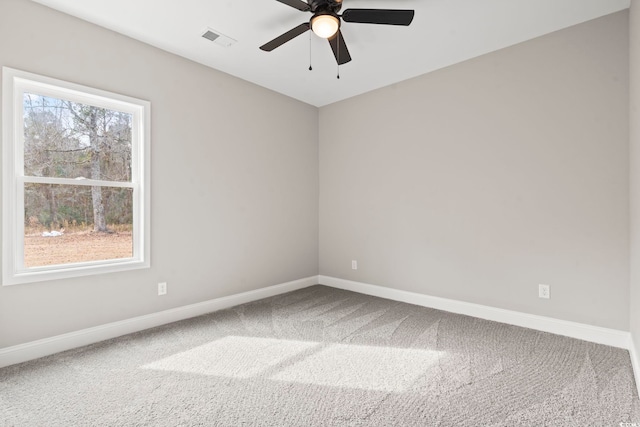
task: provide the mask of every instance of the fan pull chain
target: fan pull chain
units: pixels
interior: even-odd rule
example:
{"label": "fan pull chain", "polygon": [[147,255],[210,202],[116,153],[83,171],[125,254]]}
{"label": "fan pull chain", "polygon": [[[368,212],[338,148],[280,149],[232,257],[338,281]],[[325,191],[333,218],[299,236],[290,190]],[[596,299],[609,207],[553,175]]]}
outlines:
{"label": "fan pull chain", "polygon": [[309,67],[309,71],[312,71],[312,67],[311,62],[312,62],[311,58],[311,54],[312,38],[312,34],[313,33],[309,32]]}
{"label": "fan pull chain", "polygon": [[339,66],[340,68],[340,36],[341,34],[339,30],[338,30],[336,42],[337,42],[337,79],[340,79]]}

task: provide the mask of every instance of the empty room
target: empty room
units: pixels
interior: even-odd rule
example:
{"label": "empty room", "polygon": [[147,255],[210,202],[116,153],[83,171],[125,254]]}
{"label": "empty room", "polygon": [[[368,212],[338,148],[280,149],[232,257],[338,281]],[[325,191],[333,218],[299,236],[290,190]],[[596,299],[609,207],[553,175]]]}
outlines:
{"label": "empty room", "polygon": [[640,426],[640,0],[254,0],[248,1],[0,0],[1,144],[0,426]]}

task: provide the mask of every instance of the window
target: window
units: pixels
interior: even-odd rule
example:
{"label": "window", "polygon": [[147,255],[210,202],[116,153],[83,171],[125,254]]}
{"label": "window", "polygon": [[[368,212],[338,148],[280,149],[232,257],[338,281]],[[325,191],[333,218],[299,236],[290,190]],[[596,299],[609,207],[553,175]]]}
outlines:
{"label": "window", "polygon": [[3,234],[3,285],[8,285],[149,267],[149,136],[150,106],[149,102],[3,67]]}

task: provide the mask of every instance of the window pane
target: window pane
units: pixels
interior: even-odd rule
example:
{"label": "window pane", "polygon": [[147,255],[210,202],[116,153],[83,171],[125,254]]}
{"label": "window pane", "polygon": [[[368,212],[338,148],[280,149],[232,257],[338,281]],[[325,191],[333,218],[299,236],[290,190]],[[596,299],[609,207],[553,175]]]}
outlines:
{"label": "window pane", "polygon": [[25,184],[25,234],[24,239],[25,267],[34,267],[114,259],[131,258],[133,254],[132,226],[133,222],[133,191],[129,188],[98,187],[46,184]]}
{"label": "window pane", "polygon": [[81,178],[116,181],[131,181],[132,127],[132,118],[131,114],[60,99],[29,93],[23,95],[25,145],[24,150],[24,174],[30,176],[68,178]]}

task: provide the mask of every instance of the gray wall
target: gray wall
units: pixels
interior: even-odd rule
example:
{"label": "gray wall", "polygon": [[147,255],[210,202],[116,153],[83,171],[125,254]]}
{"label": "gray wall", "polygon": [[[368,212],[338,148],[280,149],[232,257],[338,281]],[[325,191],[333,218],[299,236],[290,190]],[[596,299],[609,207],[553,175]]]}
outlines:
{"label": "gray wall", "polygon": [[[630,125],[630,172],[631,234],[631,265],[630,296],[630,309],[631,317],[630,328],[636,349],[640,350],[640,301],[640,0],[632,0],[630,11]],[[640,355],[637,350],[636,354]]]}
{"label": "gray wall", "polygon": [[[0,0],[0,66],[7,66],[145,99],[152,103],[152,269],[44,283],[0,287],[0,348],[167,309],[318,274],[318,109],[25,0]],[[168,296],[157,297],[157,281],[168,281]]]}
{"label": "gray wall", "polygon": [[[326,107],[320,109],[320,274],[605,327],[629,330],[628,78],[628,14],[626,10]],[[541,300],[537,296],[539,282],[551,285],[551,300]],[[350,270],[354,258],[359,264],[358,271]]]}
{"label": "gray wall", "polygon": [[[626,11],[605,17],[349,100],[317,109],[25,0],[2,0],[0,7],[0,64],[146,99],[152,102],[152,269],[36,284],[0,287],[0,348],[321,273],[411,291],[625,330],[629,327],[628,46]],[[633,238],[631,300],[640,298],[640,242]],[[633,80],[632,149],[640,155],[638,82]],[[632,0],[632,43],[640,46],[638,0]],[[632,329],[640,343],[640,307],[632,302]],[[551,301],[537,299],[537,283],[551,284]],[[156,297],[157,281],[169,281],[169,295]],[[640,187],[640,168],[634,163],[631,170],[633,188]],[[638,217],[640,198],[632,196],[634,219]],[[640,70],[637,52],[632,52],[632,66]],[[350,270],[351,259],[359,260],[359,271]]]}

